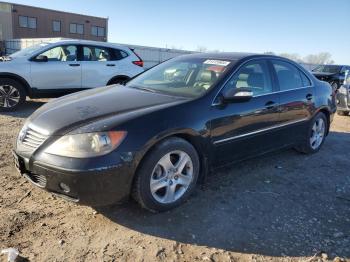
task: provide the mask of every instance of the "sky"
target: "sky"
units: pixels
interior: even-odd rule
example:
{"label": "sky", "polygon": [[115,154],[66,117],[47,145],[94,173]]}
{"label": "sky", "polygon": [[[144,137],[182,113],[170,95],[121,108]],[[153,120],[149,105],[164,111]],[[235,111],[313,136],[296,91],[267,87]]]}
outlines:
{"label": "sky", "polygon": [[109,25],[108,40],[112,42],[139,45],[195,50],[199,47],[204,47],[211,50],[260,53],[264,52],[287,53],[296,53],[302,56],[323,52],[328,52],[332,54],[332,59],[339,64],[350,64],[350,33],[349,29],[350,7],[350,0],[248,0],[178,0],[174,1],[160,0],[69,0],[34,0],[28,1],[22,0],[10,1],[11,2],[59,10],[109,18]]}

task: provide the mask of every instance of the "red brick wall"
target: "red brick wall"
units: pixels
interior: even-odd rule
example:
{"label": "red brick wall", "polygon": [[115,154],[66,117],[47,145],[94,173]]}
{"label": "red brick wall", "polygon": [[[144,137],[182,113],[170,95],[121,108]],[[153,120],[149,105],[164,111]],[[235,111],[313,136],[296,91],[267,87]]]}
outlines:
{"label": "red brick wall", "polygon": [[[12,12],[13,26],[13,38],[45,38],[60,37],[101,41],[107,41],[108,27],[107,29],[108,19],[76,14],[57,11],[33,7],[14,4]],[[19,27],[19,16],[35,17],[37,20],[37,29],[26,28]],[[71,23],[84,24],[84,34],[71,34],[69,28]],[[91,26],[97,26],[104,27],[106,36],[104,37],[99,37],[91,35]],[[61,32],[53,32],[53,20],[61,21]]]}

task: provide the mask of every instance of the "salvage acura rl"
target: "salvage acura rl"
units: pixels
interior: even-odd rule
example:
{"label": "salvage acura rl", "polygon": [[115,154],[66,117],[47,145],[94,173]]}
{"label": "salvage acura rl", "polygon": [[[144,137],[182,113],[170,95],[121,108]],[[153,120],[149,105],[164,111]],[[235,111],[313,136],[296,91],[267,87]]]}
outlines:
{"label": "salvage acura rl", "polygon": [[334,94],[329,84],[318,80],[299,65],[282,57],[236,53],[195,54],[178,57],[163,63],[143,73],[123,86],[111,86],[80,92],[57,99],[44,105],[29,117],[19,134],[14,152],[16,166],[20,173],[35,185],[70,200],[92,206],[112,204],[131,195],[145,208],[155,211],[165,211],[183,203],[193,191],[198,181],[202,180],[209,171],[226,164],[281,148],[292,147],[306,154],[317,152],[323,144],[336,109]]}

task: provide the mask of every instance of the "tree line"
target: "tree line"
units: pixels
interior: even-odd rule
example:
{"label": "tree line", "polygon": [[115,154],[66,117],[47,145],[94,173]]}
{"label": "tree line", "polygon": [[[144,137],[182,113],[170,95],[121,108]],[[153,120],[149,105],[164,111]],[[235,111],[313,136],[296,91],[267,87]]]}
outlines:
{"label": "tree line", "polygon": [[[332,55],[328,52],[322,52],[314,54],[310,54],[303,57],[300,55],[296,53],[281,53],[277,54],[273,52],[264,52],[264,54],[277,55],[287,58],[299,63],[312,64],[334,64],[334,60],[332,59]],[[196,50],[198,52],[220,52],[220,50],[209,50],[204,46],[198,46]]]}
{"label": "tree line", "polygon": [[[319,52],[321,53],[312,54],[306,55],[308,56],[303,57],[296,53],[282,53],[278,54],[278,55],[292,60],[299,63],[314,64],[334,64],[334,60],[332,59],[332,55],[328,52]],[[277,55],[274,52],[265,52],[265,54]]]}

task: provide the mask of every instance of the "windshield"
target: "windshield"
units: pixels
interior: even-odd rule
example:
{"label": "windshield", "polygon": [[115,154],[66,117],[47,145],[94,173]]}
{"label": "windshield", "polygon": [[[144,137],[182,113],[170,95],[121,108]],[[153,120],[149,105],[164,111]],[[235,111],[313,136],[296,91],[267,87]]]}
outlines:
{"label": "windshield", "polygon": [[127,83],[129,87],[144,89],[153,92],[157,92],[186,97],[198,97],[205,93],[217,83],[220,78],[224,75],[234,63],[234,61],[226,59],[214,59],[198,58],[184,57],[182,58],[175,58],[154,67]]}
{"label": "windshield", "polygon": [[330,73],[339,73],[341,69],[341,66],[333,65],[319,65],[321,66],[317,66],[317,67],[311,71],[315,72]]}
{"label": "windshield", "polygon": [[31,55],[35,53],[35,52],[48,45],[48,43],[39,43],[41,44],[31,46],[23,49],[14,53],[9,56],[13,58],[18,57],[23,57]]}

